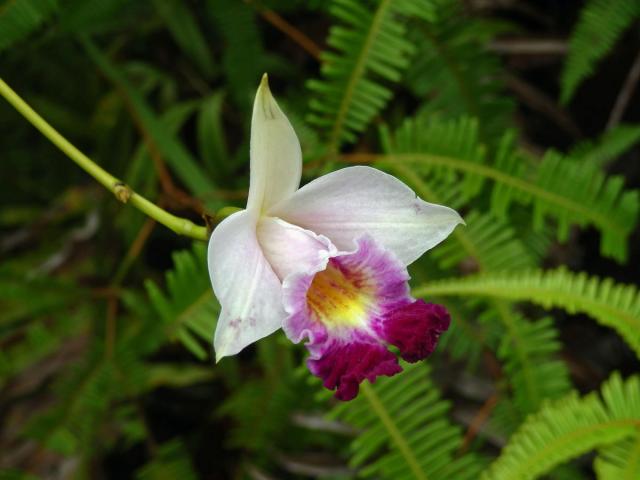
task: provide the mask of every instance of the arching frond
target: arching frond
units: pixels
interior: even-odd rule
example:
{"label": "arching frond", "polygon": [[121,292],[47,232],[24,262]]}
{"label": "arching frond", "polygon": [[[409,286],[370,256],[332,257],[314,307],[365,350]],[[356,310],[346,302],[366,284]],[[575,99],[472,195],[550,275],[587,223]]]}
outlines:
{"label": "arching frond", "polygon": [[571,36],[568,55],[561,78],[561,99],[565,104],[572,98],[577,88],[584,79],[592,74],[597,62],[610,51],[620,36],[640,14],[640,3],[635,0],[591,0],[581,11],[579,20]]}
{"label": "arching frond", "polygon": [[477,366],[484,348],[488,345],[492,331],[490,329],[480,325],[475,320],[475,315],[472,314],[472,310],[468,311],[457,304],[449,303],[444,303],[451,316],[452,321],[448,331],[440,338],[438,351],[443,352],[455,359],[463,362],[469,369],[473,370]]}
{"label": "arching frond", "polygon": [[534,479],[550,471],[553,467],[599,447],[613,444],[627,437],[636,435],[640,424],[640,377],[635,376],[623,381],[618,374],[614,374],[603,386],[600,395],[593,393],[581,398],[574,393],[562,399],[547,404],[536,414],[528,418],[506,446],[498,458],[481,477],[484,480]]}
{"label": "arching frond", "polygon": [[327,43],[333,50],[324,52],[322,56],[321,80],[310,80],[308,85],[314,94],[309,104],[311,111],[309,121],[326,130],[329,137],[329,152],[337,151],[342,143],[355,141],[357,133],[362,132],[376,114],[382,110],[392,96],[392,92],[382,81],[397,82],[409,63],[410,56],[414,51],[413,45],[406,37],[406,30],[402,16],[414,16],[429,17],[432,10],[431,0],[368,0],[364,2],[353,0],[333,0],[330,6],[330,12],[341,24],[332,26]]}
{"label": "arching frond", "polygon": [[[444,122],[420,116],[405,121],[393,136],[382,135],[388,155],[373,155],[363,158],[390,170],[401,164],[409,165],[424,175],[429,175],[429,182],[458,182],[462,194],[467,201],[478,195],[487,180],[493,183],[491,193],[491,211],[499,217],[504,217],[513,202],[533,206],[532,220],[534,227],[543,228],[547,216],[557,222],[559,239],[567,239],[570,224],[593,225],[602,233],[601,252],[620,261],[626,258],[628,237],[637,221],[640,202],[637,191],[623,191],[624,178],[615,176],[606,178],[597,166],[572,161],[551,150],[538,165],[529,162],[518,153],[513,144],[513,135],[506,134],[495,152],[488,155],[478,140],[477,122],[466,118],[453,122]],[[569,184],[567,178],[573,179]]]}
{"label": "arching frond", "polygon": [[16,335],[16,341],[0,350],[0,389],[6,381],[14,375],[41,360],[58,349],[63,342],[70,337],[79,334],[78,326],[83,324],[78,321],[80,316],[63,313],[56,315],[55,321],[48,322],[44,321],[36,321],[32,322]]}
{"label": "arching frond", "polygon": [[640,294],[635,286],[616,284],[610,279],[602,279],[581,273],[575,274],[562,268],[557,270],[547,271],[536,270],[508,273],[489,273],[457,279],[444,280],[420,286],[413,290],[413,294],[419,297],[446,296],[450,295],[500,298],[517,301],[530,301],[541,305],[546,308],[560,307],[571,313],[581,312],[591,316],[604,326],[615,329],[636,353],[640,357]]}
{"label": "arching frond", "polygon": [[206,2],[208,14],[219,35],[223,46],[222,63],[231,95],[236,104],[249,111],[251,105],[256,83],[267,68],[266,58],[268,54],[263,47],[259,28],[258,28],[255,8],[245,2],[238,2],[234,0],[217,0]]}
{"label": "arching frond", "polygon": [[405,82],[416,96],[427,100],[421,107],[424,112],[431,114],[437,113],[447,118],[455,118],[461,115],[468,115],[479,119],[481,132],[491,139],[498,139],[509,125],[514,104],[504,91],[500,60],[486,48],[486,44],[497,34],[504,32],[506,25],[469,15],[465,11],[464,6],[457,0],[434,0],[435,11],[432,19],[412,22],[411,37],[416,46],[416,52],[407,70]]}
{"label": "arching frond", "polygon": [[160,446],[155,453],[154,458],[142,468],[136,472],[136,480],[163,480],[167,479],[196,480],[198,476],[190,462],[188,450],[180,440],[174,439]]}
{"label": "arching frond", "polygon": [[601,166],[605,166],[624,153],[640,141],[640,125],[619,125],[616,127],[607,131],[599,138],[595,141],[588,141],[580,143],[573,148],[569,155],[572,159],[589,164]]}
{"label": "arching frond", "polygon": [[161,122],[140,93],[134,88],[120,69],[115,65],[89,40],[85,38],[81,42],[89,56],[107,77],[124,92],[134,111],[155,145],[163,155],[169,166],[174,169],[178,177],[196,194],[206,194],[214,190],[214,184],[183,144],[175,136],[170,134],[169,128]]}
{"label": "arching frond", "polygon": [[[537,259],[534,252],[530,249],[515,235],[515,231],[506,221],[491,214],[483,214],[475,209],[464,215],[466,224],[464,228],[457,228],[452,234],[452,239],[430,252],[430,256],[436,260],[442,269],[450,269],[465,264],[465,268],[473,270],[492,270],[496,271],[519,270],[535,266]],[[389,169],[410,185],[419,196],[429,202],[448,205],[457,209],[462,209],[464,204],[458,185],[445,184],[441,186],[428,182],[406,165],[395,164]]]}
{"label": "arching frond", "polygon": [[206,77],[211,77],[215,70],[212,60],[212,53],[199,26],[195,17],[191,11],[183,2],[176,0],[155,0],[153,4],[156,10],[163,19],[176,42],[187,56],[191,57],[194,63]]}
{"label": "arching frond", "polygon": [[632,480],[640,478],[640,429],[634,435],[613,444],[601,448],[598,456],[594,462],[594,469],[599,480]]}
{"label": "arching frond", "polygon": [[200,358],[206,358],[210,351],[202,346],[201,340],[211,341],[219,311],[219,306],[212,292],[207,266],[206,253],[206,246],[199,244],[194,244],[193,250],[179,252],[173,255],[174,269],[166,274],[167,292],[163,293],[157,285],[151,281],[147,281],[145,285],[151,302],[159,317],[163,322],[170,338],[179,339],[192,353]]}
{"label": "arching frond", "polygon": [[351,402],[338,405],[330,415],[346,422],[364,431],[351,444],[352,453],[350,462],[353,467],[360,467],[359,476],[399,480],[405,479],[432,480],[455,478],[459,480],[476,479],[483,463],[480,458],[472,454],[457,457],[456,453],[461,444],[462,438],[459,428],[450,424],[446,418],[449,407],[448,402],[441,400],[438,390],[428,378],[429,369],[426,364],[404,365],[405,371],[402,375],[377,379],[375,384],[362,384],[359,396]]}
{"label": "arching frond", "polygon": [[504,370],[511,386],[514,405],[520,415],[520,422],[527,414],[537,411],[544,399],[555,399],[569,392],[571,388],[568,369],[564,363],[556,357],[561,347],[558,337],[558,332],[553,323],[553,319],[546,317],[536,321],[528,321],[521,316],[510,311],[506,311],[503,317],[507,318],[505,332],[497,352],[498,356],[504,363]]}
{"label": "arching frond", "polygon": [[467,228],[454,231],[453,236],[459,238],[458,242],[448,241],[431,254],[440,262],[442,267],[449,267],[458,263],[468,256],[470,250],[474,253],[472,259],[478,262],[480,270],[487,271],[521,270],[535,266],[535,258],[519,239],[515,235],[514,229],[502,220],[496,218],[490,214],[481,214],[475,210],[465,216]]}
{"label": "arching frond", "polygon": [[12,45],[12,44],[25,38],[39,28],[57,12],[59,7],[57,0],[4,0],[0,5],[0,51],[4,50]]}
{"label": "arching frond", "polygon": [[75,366],[67,377],[57,380],[56,393],[60,401],[44,414],[38,416],[28,425],[26,433],[37,440],[48,449],[67,455],[93,452],[98,446],[92,439],[112,399],[118,394],[122,394],[124,383],[117,374],[115,363],[103,359],[101,349],[94,349],[92,357],[87,362]]}

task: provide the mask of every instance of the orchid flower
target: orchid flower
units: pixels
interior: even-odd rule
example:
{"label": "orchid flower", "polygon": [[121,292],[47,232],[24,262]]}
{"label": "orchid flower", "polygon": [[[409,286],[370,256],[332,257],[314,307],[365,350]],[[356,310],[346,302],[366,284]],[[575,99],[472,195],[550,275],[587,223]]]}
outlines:
{"label": "orchid flower", "polygon": [[302,157],[299,141],[291,125],[271,94],[266,73],[257,91],[253,108],[250,145],[250,186],[246,209],[229,216],[216,227],[210,240],[208,254],[209,269],[214,292],[222,306],[213,342],[217,360],[237,353],[250,344],[282,328],[289,339],[296,343],[304,339],[309,352],[308,367],[339,399],[348,400],[357,396],[360,383],[366,379],[372,382],[380,375],[391,376],[401,371],[397,356],[388,349],[389,344],[395,346],[405,361],[415,362],[431,354],[441,333],[449,327],[450,318],[444,307],[413,299],[409,293],[407,266],[447,237],[463,220],[453,209],[419,200],[411,189],[393,176],[366,166],[344,168],[325,175],[300,188]]}

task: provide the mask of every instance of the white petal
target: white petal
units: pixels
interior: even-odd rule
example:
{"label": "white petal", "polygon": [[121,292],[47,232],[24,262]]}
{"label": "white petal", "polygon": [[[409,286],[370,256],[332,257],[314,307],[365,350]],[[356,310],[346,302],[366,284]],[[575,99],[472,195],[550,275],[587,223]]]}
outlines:
{"label": "white petal", "polygon": [[394,252],[398,258],[407,265],[419,258],[424,252],[441,242],[452,232],[455,226],[464,222],[457,212],[447,207],[424,202],[406,185],[394,177],[371,167],[357,166],[336,171],[314,180],[299,190],[290,198],[273,207],[269,214],[328,237],[341,250],[353,250],[355,238],[367,233],[386,248]]}
{"label": "white petal", "polygon": [[272,205],[288,197],[296,191],[300,183],[302,164],[301,148],[297,137],[289,121],[277,104],[270,91],[266,73],[256,93],[253,110],[250,147],[250,186],[247,209],[259,212],[264,212]]}
{"label": "white petal", "polygon": [[209,270],[214,292],[221,305],[221,312],[215,333],[214,344],[217,361],[225,356],[234,355],[250,344],[272,333],[281,327],[285,315],[282,302],[282,288],[279,280],[263,254],[257,239],[256,231],[257,217],[251,212],[245,210],[234,214],[225,219],[214,231],[209,244],[208,255]]}
{"label": "white petal", "polygon": [[316,271],[324,269],[329,258],[337,254],[337,250],[330,241],[325,237],[273,217],[262,217],[258,224],[258,238],[265,256],[280,279],[283,280],[292,273]]}

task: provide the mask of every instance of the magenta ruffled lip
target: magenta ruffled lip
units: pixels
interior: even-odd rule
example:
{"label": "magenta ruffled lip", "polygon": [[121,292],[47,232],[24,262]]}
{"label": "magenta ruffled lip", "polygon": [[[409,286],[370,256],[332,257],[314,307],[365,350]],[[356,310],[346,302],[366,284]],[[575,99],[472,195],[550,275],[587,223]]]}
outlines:
{"label": "magenta ruffled lip", "polygon": [[441,334],[449,328],[450,322],[450,316],[448,312],[442,305],[428,303],[420,299],[411,304],[401,307],[391,312],[385,320],[381,334],[382,338],[388,343],[398,347],[401,356],[406,362],[414,363],[427,357],[434,351]]}
{"label": "magenta ruffled lip", "polygon": [[335,397],[344,401],[351,400],[357,396],[359,389],[359,384],[367,378],[371,383],[380,375],[391,376],[403,371],[397,359],[386,347],[379,343],[356,342],[342,344],[335,342],[330,344],[321,358],[308,360],[308,365],[311,372],[322,379],[325,387],[336,391]]}
{"label": "magenta ruffled lip", "polygon": [[292,277],[284,284],[285,302],[289,315],[284,324],[285,333],[296,343],[306,338],[305,345],[310,353],[308,365],[311,372],[322,379],[325,387],[336,391],[336,398],[348,401],[357,395],[360,383],[366,379],[373,383],[378,376],[391,376],[402,371],[396,356],[386,346],[390,344],[398,348],[403,359],[410,362],[416,362],[429,356],[435,348],[440,335],[449,328],[450,316],[444,307],[411,298],[408,285],[409,277],[405,266],[392,254],[381,247],[371,237],[365,236],[356,240],[356,249],[353,253],[340,254],[330,259],[328,267],[338,269],[344,277],[353,280],[353,285],[371,294],[366,312],[361,324],[337,328],[324,324],[307,303],[307,293],[317,272]]}

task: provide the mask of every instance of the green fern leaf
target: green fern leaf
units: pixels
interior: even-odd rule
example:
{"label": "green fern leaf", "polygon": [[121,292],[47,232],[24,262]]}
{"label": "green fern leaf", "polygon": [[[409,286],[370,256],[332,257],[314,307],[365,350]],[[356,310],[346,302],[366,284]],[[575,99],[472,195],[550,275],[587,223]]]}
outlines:
{"label": "green fern leaf", "polygon": [[453,320],[447,333],[440,338],[438,351],[445,352],[454,359],[463,362],[469,370],[474,370],[478,364],[484,349],[495,344],[494,339],[499,336],[494,334],[494,324],[488,325],[481,325],[475,320],[479,317],[475,308],[466,308],[465,304],[450,302],[443,302],[450,314]]}
{"label": "green fern leaf", "polygon": [[[441,268],[448,269],[464,263],[466,269],[503,271],[508,270],[519,270],[536,265],[536,257],[531,249],[526,247],[515,235],[515,231],[506,221],[491,214],[483,214],[473,210],[465,216],[466,228],[454,230],[452,236],[455,241],[446,242],[430,254],[436,260]],[[394,164],[390,170],[408,183],[420,197],[429,202],[448,205],[457,209],[463,208],[464,202],[458,186],[444,182],[440,186],[433,182],[429,184],[418,174],[414,170],[403,164]]]}
{"label": "green fern leaf", "polygon": [[264,50],[260,30],[258,26],[256,9],[247,3],[234,0],[208,0],[206,3],[208,12],[211,22],[219,33],[223,44],[222,66],[227,78],[227,85],[234,101],[245,110],[251,107],[255,89],[261,75],[269,69],[268,52]]}
{"label": "green fern leaf", "polygon": [[483,271],[496,271],[519,270],[534,267],[536,259],[520,240],[516,237],[514,229],[502,219],[498,219],[490,214],[480,214],[475,210],[464,216],[467,225],[465,229],[458,229],[452,234],[460,241],[456,242],[447,242],[437,249],[433,251],[432,256],[439,261],[441,267],[446,268],[458,264],[471,254],[471,259],[477,263],[477,268]]}
{"label": "green fern leaf", "polygon": [[122,395],[123,386],[127,385],[118,374],[114,362],[106,361],[102,358],[103,351],[99,348],[94,348],[93,354],[86,363],[76,366],[67,377],[61,378],[56,386],[56,391],[59,401],[46,413],[37,417],[28,425],[26,433],[35,438],[49,449],[67,455],[83,453],[89,455],[97,446],[93,439],[112,399],[118,395]]}
{"label": "green fern leaf", "polygon": [[174,479],[187,480],[196,480],[198,476],[191,464],[188,451],[180,440],[172,440],[159,447],[155,453],[153,460],[140,469],[136,474],[136,479],[141,480],[170,480]]}
{"label": "green fern leaf", "polygon": [[597,62],[609,52],[622,34],[640,14],[640,3],[636,0],[591,0],[582,10],[577,24],[571,36],[568,55],[561,78],[561,101],[566,104],[573,96],[577,88],[584,79],[592,74]]}
{"label": "green fern leaf", "polygon": [[218,91],[205,99],[201,104],[197,122],[197,138],[200,156],[207,167],[209,172],[216,178],[223,178],[230,174],[230,158],[222,117],[224,102],[224,91]]}
{"label": "green fern leaf", "polygon": [[568,393],[571,387],[568,370],[565,364],[555,357],[561,348],[558,338],[558,333],[551,318],[544,318],[534,322],[526,320],[519,315],[512,312],[505,312],[506,322],[506,331],[497,352],[500,359],[504,361],[504,369],[513,390],[513,400],[514,406],[521,415],[520,421],[528,414],[538,410],[544,399],[555,399]]}
{"label": "green fern leaf", "polygon": [[430,0],[368,0],[364,2],[353,0],[333,0],[330,6],[330,12],[341,23],[332,27],[327,43],[333,50],[322,54],[322,80],[312,80],[307,84],[315,95],[310,102],[310,122],[329,131],[329,152],[336,152],[343,142],[355,142],[356,134],[363,131],[375,115],[383,109],[392,96],[392,91],[380,81],[399,82],[402,72],[408,67],[410,55],[414,52],[413,44],[406,38],[406,29],[401,16],[428,16],[432,9]]}
{"label": "green fern leaf", "polygon": [[[405,121],[392,137],[389,133],[383,141],[389,154],[368,156],[366,160],[372,160],[383,168],[394,169],[400,164],[411,165],[422,175],[429,175],[430,182],[452,184],[461,175],[457,181],[460,190],[466,201],[480,194],[486,179],[494,183],[491,193],[491,212],[503,219],[513,202],[534,206],[532,220],[535,228],[541,230],[545,225],[545,218],[550,217],[557,222],[559,239],[567,239],[570,225],[595,225],[602,233],[601,252],[620,261],[626,259],[628,237],[636,222],[640,204],[638,191],[623,191],[624,178],[614,176],[606,178],[597,166],[569,160],[554,152],[549,152],[538,165],[526,161],[515,149],[512,134],[505,134],[496,152],[487,155],[484,147],[479,143],[477,122],[466,118],[453,122],[442,122],[435,119],[420,116]],[[568,185],[565,178],[571,178],[572,182]]]}
{"label": "green fern leaf", "polygon": [[0,472],[0,480],[38,480],[38,477],[34,476],[30,474],[19,470],[13,469],[2,469]]}
{"label": "green fern leaf", "polygon": [[166,23],[169,30],[177,43],[187,56],[191,58],[205,76],[209,79],[213,74],[215,69],[212,60],[212,54],[200,29],[194,16],[190,10],[183,2],[176,0],[154,0],[153,5]]}
{"label": "green fern leaf", "polygon": [[484,480],[526,480],[536,478],[548,472],[554,467],[580,455],[602,446],[611,445],[627,437],[636,436],[640,423],[640,377],[634,376],[623,382],[619,375],[615,373],[601,388],[601,397],[596,392],[580,398],[574,393],[562,399],[546,404],[537,414],[530,416],[512,437],[500,456],[481,477]]}
{"label": "green fern leaf", "polygon": [[620,156],[640,141],[640,125],[619,125],[616,127],[607,131],[598,139],[594,142],[590,141],[583,142],[574,147],[568,156],[578,161],[603,167]]}
{"label": "green fern leaf", "polygon": [[594,469],[599,480],[634,480],[640,478],[640,430],[635,435],[608,446],[604,447],[600,450],[599,456],[594,460]]}
{"label": "green fern leaf", "polygon": [[154,143],[164,156],[170,167],[174,169],[177,175],[195,194],[200,195],[214,190],[214,184],[204,173],[201,167],[182,143],[169,133],[168,129],[158,118],[146,102],[142,95],[133,87],[120,69],[115,65],[89,40],[85,38],[81,40],[86,52],[92,60],[112,82],[123,90],[144,127]]}
{"label": "green fern leaf", "polygon": [[459,0],[434,0],[435,11],[432,19],[414,21],[410,30],[410,37],[416,46],[416,52],[406,73],[405,80],[412,92],[419,98],[428,99],[421,107],[421,111],[431,115],[437,113],[448,118],[456,118],[464,114],[479,119],[483,138],[497,139],[510,126],[514,103],[504,92],[503,72],[499,58],[487,50],[487,43],[508,28],[504,24],[468,15]]}
{"label": "green fern leaf", "polygon": [[379,378],[374,385],[362,384],[360,395],[353,401],[339,405],[332,411],[331,416],[346,422],[364,431],[351,444],[352,455],[350,460],[351,466],[360,467],[359,476],[400,480],[404,479],[433,480],[455,478],[459,480],[476,479],[483,461],[472,454],[456,457],[456,453],[461,445],[462,439],[459,428],[453,426],[445,419],[450,405],[441,399],[437,389],[428,378],[429,370],[426,364],[404,365],[405,373],[389,378]]}
{"label": "green fern leaf", "polygon": [[164,322],[170,338],[178,339],[197,357],[203,359],[207,357],[210,352],[201,345],[201,339],[210,343],[215,327],[219,311],[219,306],[213,294],[208,273],[206,251],[206,246],[201,244],[194,244],[192,251],[182,251],[173,255],[174,269],[166,274],[167,294],[163,293],[157,285],[151,281],[147,281],[145,285],[150,299],[157,314]]}
{"label": "green fern leaf", "polygon": [[581,273],[575,274],[562,268],[557,270],[545,271],[536,270],[508,273],[489,273],[457,279],[445,280],[417,287],[413,291],[414,295],[420,297],[445,296],[451,295],[501,298],[516,301],[530,301],[541,305],[546,308],[560,307],[571,313],[581,312],[591,316],[605,326],[615,329],[636,353],[640,357],[640,295],[634,286],[616,284],[610,279],[602,279]]}
{"label": "green fern leaf", "polygon": [[22,40],[39,28],[57,12],[59,7],[57,0],[5,0],[0,6],[0,52],[9,47],[16,42]]}

